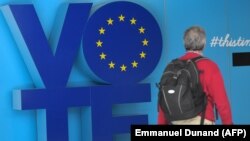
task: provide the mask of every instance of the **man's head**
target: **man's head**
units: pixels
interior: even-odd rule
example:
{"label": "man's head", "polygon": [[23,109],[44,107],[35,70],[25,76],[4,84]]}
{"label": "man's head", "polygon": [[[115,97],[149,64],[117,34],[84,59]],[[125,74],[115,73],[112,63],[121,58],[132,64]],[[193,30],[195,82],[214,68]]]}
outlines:
{"label": "man's head", "polygon": [[186,50],[189,51],[202,51],[205,46],[206,42],[206,34],[205,32],[201,27],[197,26],[193,26],[189,28],[185,31],[183,39],[184,39],[184,45]]}

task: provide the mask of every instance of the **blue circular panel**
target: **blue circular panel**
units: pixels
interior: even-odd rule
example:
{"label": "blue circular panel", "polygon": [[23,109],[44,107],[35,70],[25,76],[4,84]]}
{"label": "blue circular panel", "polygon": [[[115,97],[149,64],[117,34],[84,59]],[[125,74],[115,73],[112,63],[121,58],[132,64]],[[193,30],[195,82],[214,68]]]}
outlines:
{"label": "blue circular panel", "polygon": [[129,2],[114,2],[106,5],[97,10],[91,17],[88,22],[83,37],[83,49],[84,55],[89,66],[94,73],[105,81],[113,84],[136,83],[148,76],[153,71],[159,60],[162,49],[162,38],[159,26],[153,16],[144,8],[136,4]]}

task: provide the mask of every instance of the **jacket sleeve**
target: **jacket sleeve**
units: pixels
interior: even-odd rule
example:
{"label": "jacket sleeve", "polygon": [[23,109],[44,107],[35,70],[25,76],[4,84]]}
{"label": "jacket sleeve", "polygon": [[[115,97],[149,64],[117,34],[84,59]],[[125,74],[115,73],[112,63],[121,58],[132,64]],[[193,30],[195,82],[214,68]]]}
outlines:
{"label": "jacket sleeve", "polygon": [[230,105],[226,92],[224,84],[223,78],[217,65],[216,65],[213,67],[212,76],[209,83],[208,89],[210,94],[211,94],[212,98],[214,101],[217,109],[221,118],[223,124],[233,124],[232,119],[232,115]]}
{"label": "jacket sleeve", "polygon": [[168,123],[166,119],[163,111],[159,105],[158,108],[159,109],[158,112],[158,121],[157,121],[159,125],[161,125],[165,124],[166,125]]}

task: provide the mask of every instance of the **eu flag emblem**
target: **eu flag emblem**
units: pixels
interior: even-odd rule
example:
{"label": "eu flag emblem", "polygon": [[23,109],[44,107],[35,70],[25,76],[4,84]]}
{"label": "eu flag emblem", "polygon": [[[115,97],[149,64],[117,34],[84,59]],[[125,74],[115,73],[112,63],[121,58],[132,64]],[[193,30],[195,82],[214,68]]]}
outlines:
{"label": "eu flag emblem", "polygon": [[160,29],[154,17],[144,8],[134,3],[128,2],[113,2],[102,7],[92,15],[86,27],[86,31],[84,32],[83,49],[84,55],[89,66],[94,72],[98,76],[108,83],[116,84],[127,83],[136,83],[148,76],[153,71],[159,60],[162,48],[162,38]]}

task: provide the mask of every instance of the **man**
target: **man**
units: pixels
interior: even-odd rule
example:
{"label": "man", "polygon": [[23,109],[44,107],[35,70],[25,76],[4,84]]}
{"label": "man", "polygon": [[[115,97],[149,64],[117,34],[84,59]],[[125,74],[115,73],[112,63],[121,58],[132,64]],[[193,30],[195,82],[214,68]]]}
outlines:
{"label": "man", "polygon": [[[224,85],[223,79],[219,69],[215,62],[208,59],[201,59],[196,63],[198,70],[202,72],[199,76],[200,80],[203,90],[206,94],[208,100],[206,108],[204,124],[210,125],[214,124],[215,120],[214,105],[218,111],[221,118],[223,124],[232,124],[232,117],[230,105],[226,92]],[[179,58],[182,60],[186,60],[201,56],[206,44],[206,37],[205,32],[202,28],[197,26],[193,26],[186,30],[184,34],[184,44],[186,51],[185,55]],[[181,120],[170,122],[173,124],[200,124],[201,117],[200,115],[193,118],[185,120]],[[164,114],[163,110],[159,106],[158,120],[158,124],[169,124]]]}

